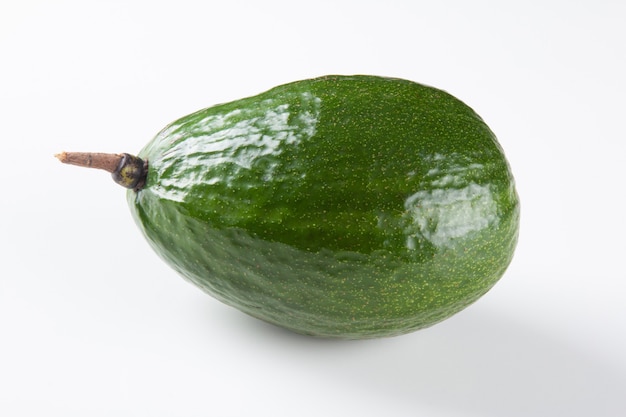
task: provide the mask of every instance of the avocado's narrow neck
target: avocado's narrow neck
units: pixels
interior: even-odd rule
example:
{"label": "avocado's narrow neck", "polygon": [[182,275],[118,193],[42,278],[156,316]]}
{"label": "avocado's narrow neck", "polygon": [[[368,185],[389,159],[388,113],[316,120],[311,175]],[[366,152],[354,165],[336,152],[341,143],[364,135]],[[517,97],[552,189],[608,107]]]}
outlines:
{"label": "avocado's narrow neck", "polygon": [[79,152],[64,152],[55,155],[62,163],[91,168],[101,169],[111,173],[113,180],[124,187],[138,191],[145,185],[148,169],[148,162],[138,157],[126,153],[118,154]]}

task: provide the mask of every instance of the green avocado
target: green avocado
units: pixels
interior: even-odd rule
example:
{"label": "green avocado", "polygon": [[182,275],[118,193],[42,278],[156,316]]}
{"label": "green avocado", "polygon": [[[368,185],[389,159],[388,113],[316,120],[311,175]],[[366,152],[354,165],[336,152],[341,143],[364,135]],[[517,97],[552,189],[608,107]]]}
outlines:
{"label": "green avocado", "polygon": [[493,132],[470,107],[443,91],[406,80],[371,76],[328,76],[281,85],[259,95],[204,109],[175,121],[159,133],[138,155],[149,167],[142,189],[128,191],[128,201],[134,218],[155,251],[182,276],[216,298],[252,316],[299,333],[318,336],[357,339],[399,335],[433,325],[462,310],[483,295],[499,280],[512,259],[519,229],[519,202],[509,166]]}

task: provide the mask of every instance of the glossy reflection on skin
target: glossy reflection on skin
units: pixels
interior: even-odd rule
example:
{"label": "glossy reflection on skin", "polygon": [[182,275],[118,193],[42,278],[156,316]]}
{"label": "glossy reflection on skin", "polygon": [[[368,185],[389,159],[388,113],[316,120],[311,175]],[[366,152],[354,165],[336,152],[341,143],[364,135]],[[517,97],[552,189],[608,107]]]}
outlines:
{"label": "glossy reflection on skin", "polygon": [[[195,186],[211,185],[221,182],[226,182],[228,186],[229,176],[225,176],[222,169],[213,170],[212,167],[230,165],[235,177],[240,170],[250,170],[253,166],[280,154],[284,146],[295,145],[302,140],[314,135],[318,116],[320,99],[305,92],[302,96],[302,101],[313,104],[306,111],[300,112],[293,119],[289,104],[274,104],[272,99],[263,103],[263,110],[238,108],[223,114],[201,116],[200,120],[171,125],[143,152],[158,156],[152,161],[158,180],[153,189],[161,198],[177,201],[184,201],[186,196]],[[269,164],[265,169],[264,178],[271,178],[273,165]]]}

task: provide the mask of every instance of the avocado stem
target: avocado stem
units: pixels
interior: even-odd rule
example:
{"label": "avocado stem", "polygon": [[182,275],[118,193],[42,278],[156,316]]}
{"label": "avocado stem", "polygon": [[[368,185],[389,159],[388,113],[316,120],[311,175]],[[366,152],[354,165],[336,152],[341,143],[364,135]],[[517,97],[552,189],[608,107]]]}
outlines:
{"label": "avocado stem", "polygon": [[62,152],[54,156],[63,163],[84,167],[96,168],[97,169],[102,169],[110,173],[113,173],[119,165],[123,157],[121,154],[96,153],[82,152]]}
{"label": "avocado stem", "polygon": [[79,152],[62,152],[54,156],[63,163],[73,165],[104,170],[111,173],[113,180],[124,187],[138,191],[145,185],[148,169],[148,162],[138,157],[126,153],[118,154],[101,153]]}

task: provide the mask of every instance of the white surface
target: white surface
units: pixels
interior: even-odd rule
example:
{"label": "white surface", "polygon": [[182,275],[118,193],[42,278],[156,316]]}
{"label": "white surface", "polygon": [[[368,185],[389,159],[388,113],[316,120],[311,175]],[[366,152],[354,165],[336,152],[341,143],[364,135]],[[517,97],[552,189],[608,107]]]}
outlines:
{"label": "white surface", "polygon": [[[430,416],[626,416],[626,335],[625,206],[626,126],[624,122],[626,3],[618,1],[435,2],[395,1],[236,2],[186,1],[0,1],[0,113],[2,142],[0,228],[0,416]],[[512,266],[499,284],[473,307],[430,329],[397,338],[358,342],[324,341],[293,335],[250,318],[213,300],[178,277],[153,254],[130,218],[123,191],[104,174],[60,165],[51,155],[64,149],[135,153],[165,124],[196,109],[258,93],[280,83],[330,73],[365,73],[403,77],[445,89],[470,104],[496,132],[511,162],[523,204],[521,240]]]}

